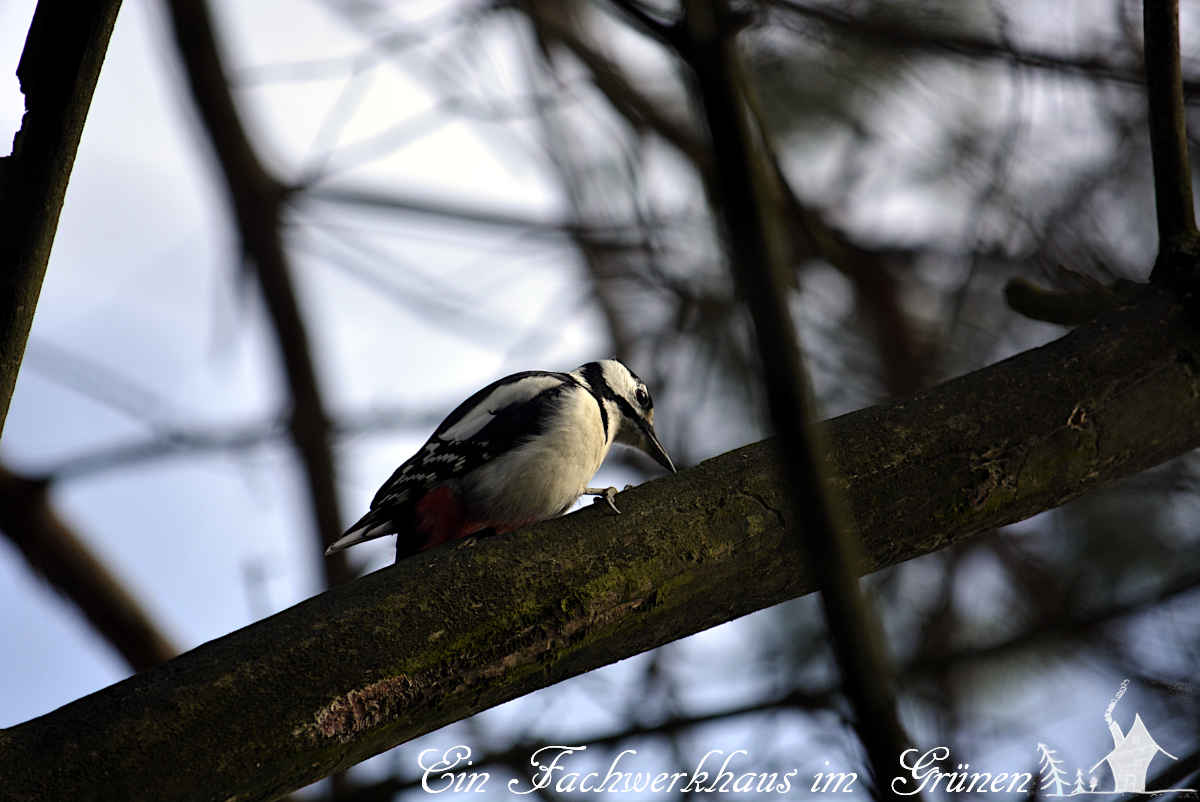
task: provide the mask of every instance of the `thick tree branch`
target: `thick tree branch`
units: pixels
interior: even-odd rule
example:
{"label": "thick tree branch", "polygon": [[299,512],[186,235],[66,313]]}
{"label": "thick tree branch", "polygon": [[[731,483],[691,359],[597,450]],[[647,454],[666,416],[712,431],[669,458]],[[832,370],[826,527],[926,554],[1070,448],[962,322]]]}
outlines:
{"label": "thick tree branch", "polygon": [[81,8],[72,0],[39,0],[17,72],[25,98],[25,113],[10,156],[0,159],[0,427],[2,431],[23,356],[81,134],[120,5],[120,0],[100,0]]}
{"label": "thick tree branch", "polygon": [[0,466],[0,530],[20,549],[30,566],[51,585],[75,604],[100,635],[119,651],[134,671],[141,671],[169,660],[178,653],[136,601],[59,516],[49,503],[46,483],[19,476]]}
{"label": "thick tree branch", "polygon": [[819,582],[828,631],[846,692],[855,713],[855,727],[865,748],[875,783],[876,798],[888,797],[886,780],[897,756],[912,745],[899,723],[891,672],[879,625],[858,586],[861,557],[857,543],[845,533],[828,493],[819,456],[823,446],[809,431],[814,415],[802,351],[789,310],[790,288],[786,237],[777,217],[779,188],[763,135],[753,124],[740,57],[725,17],[731,12],[725,2],[685,1],[684,26],[690,39],[684,55],[695,76],[696,90],[703,104],[712,141],[714,172],[710,200],[722,219],[731,273],[753,320],[771,417],[778,437],[783,467],[792,487],[789,515],[796,521],[795,532],[811,564],[823,566]]}
{"label": "thick tree branch", "polygon": [[[293,405],[290,430],[305,473],[316,534],[322,546],[313,553],[319,557],[340,534],[344,523],[336,490],[334,462],[330,445],[330,425],[319,389],[308,333],[297,299],[290,264],[282,242],[280,212],[286,192],[282,183],[268,170],[255,153],[233,101],[220,57],[206,0],[166,0],[174,38],[185,67],[191,92],[222,170],[243,247],[258,278],[285,369]],[[344,554],[334,554],[321,562],[328,584],[338,584],[351,576]]]}
{"label": "thick tree branch", "polygon": [[[270,799],[437,727],[563,679],[815,589],[818,576],[794,548],[789,485],[781,480],[773,442],[742,448],[624,494],[620,517],[594,507],[514,534],[428,552],[345,585],[43,716],[0,733],[0,773],[8,798]],[[1200,445],[1200,338],[1171,297],[1153,290],[1136,304],[1109,312],[1053,343],[901,401],[862,410],[822,424],[831,480],[847,504],[847,523],[864,546],[863,572],[893,565],[1062,503],[1106,482],[1141,471]]]}

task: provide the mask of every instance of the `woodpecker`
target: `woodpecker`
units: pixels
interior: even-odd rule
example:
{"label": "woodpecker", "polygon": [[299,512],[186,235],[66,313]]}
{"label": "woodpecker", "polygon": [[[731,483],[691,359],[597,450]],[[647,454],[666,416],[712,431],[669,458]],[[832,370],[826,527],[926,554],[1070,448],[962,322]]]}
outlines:
{"label": "woodpecker", "polygon": [[397,533],[397,560],[445,542],[489,530],[501,533],[565,513],[582,494],[600,496],[616,513],[615,488],[596,489],[587,486],[615,442],[641,449],[670,472],[677,470],[653,429],[653,402],[644,382],[619,360],[610,359],[585,364],[570,372],[524,371],[499,379],[470,396],[446,417],[419,451],[400,466],[376,493],[368,512],[327,549],[327,555],[371,539]]}

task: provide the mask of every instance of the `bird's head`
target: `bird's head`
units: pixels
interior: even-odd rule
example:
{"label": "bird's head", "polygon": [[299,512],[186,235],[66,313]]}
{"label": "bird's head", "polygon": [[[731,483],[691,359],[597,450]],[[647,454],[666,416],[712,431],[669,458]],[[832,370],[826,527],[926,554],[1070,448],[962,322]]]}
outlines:
{"label": "bird's head", "polygon": [[610,427],[615,427],[615,441],[641,450],[669,471],[676,472],[672,461],[656,435],[653,426],[654,411],[652,398],[644,382],[623,363],[615,358],[584,364],[573,373],[588,384],[600,399],[608,415]]}

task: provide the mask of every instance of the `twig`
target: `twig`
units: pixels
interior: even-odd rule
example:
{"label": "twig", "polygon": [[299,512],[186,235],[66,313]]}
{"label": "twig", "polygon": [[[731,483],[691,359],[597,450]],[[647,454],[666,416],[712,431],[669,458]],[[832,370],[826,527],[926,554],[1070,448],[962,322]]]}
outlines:
{"label": "twig", "polygon": [[486,227],[518,229],[530,234],[554,236],[586,236],[590,239],[622,244],[632,240],[636,232],[636,221],[618,222],[607,225],[564,219],[548,219],[428,197],[408,196],[367,188],[313,187],[300,188],[292,201],[310,200],[385,212],[399,212],[452,220],[457,223],[466,223]]}
{"label": "twig", "polygon": [[79,7],[73,0],[40,0],[34,14],[17,72],[25,98],[25,114],[13,144],[12,156],[0,158],[0,431],[4,424],[23,355],[82,131],[121,1],[102,0]]}
{"label": "twig", "polygon": [[882,645],[881,632],[857,585],[861,560],[856,543],[844,534],[830,499],[817,457],[819,445],[808,428],[813,409],[799,343],[788,308],[788,253],[776,216],[778,187],[762,151],[761,132],[752,127],[739,58],[726,19],[730,12],[726,2],[686,1],[684,23],[691,42],[683,55],[692,69],[708,123],[714,156],[714,203],[722,219],[734,279],[751,313],[764,370],[768,402],[779,440],[784,471],[794,492],[789,514],[812,564],[822,566],[821,596],[836,657],[876,783],[876,793],[882,795],[899,756],[910,743],[897,718],[892,679]]}

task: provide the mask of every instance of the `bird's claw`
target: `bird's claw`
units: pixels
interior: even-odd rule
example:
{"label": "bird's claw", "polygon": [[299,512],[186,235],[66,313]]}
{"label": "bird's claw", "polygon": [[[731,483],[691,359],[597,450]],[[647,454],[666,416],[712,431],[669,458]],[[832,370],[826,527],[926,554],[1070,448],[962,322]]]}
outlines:
{"label": "bird's claw", "polygon": [[616,487],[611,486],[603,489],[589,488],[585,488],[585,493],[595,496],[593,503],[596,504],[603,502],[616,514],[621,514],[614,501],[615,496],[618,492]]}

